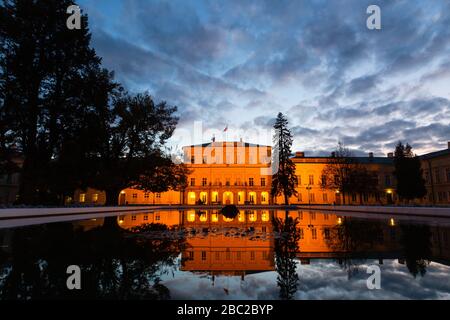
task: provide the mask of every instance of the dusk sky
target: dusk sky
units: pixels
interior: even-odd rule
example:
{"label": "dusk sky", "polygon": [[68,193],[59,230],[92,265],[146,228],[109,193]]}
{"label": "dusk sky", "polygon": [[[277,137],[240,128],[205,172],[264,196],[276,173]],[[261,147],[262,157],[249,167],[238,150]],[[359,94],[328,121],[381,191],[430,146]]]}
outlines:
{"label": "dusk sky", "polygon": [[[396,142],[400,139],[413,145],[417,154],[446,148],[450,136],[450,2],[445,0],[428,1],[371,1],[359,0],[337,1],[257,1],[235,0],[198,1],[176,0],[165,1],[147,0],[79,0],[79,6],[88,13],[94,46],[106,67],[115,71],[116,78],[131,92],[147,91],[157,99],[179,107],[180,124],[172,141],[173,145],[207,142],[212,136],[186,138],[186,132],[193,132],[194,121],[203,121],[203,129],[222,131],[228,125],[228,140],[238,135],[249,141],[270,144],[261,132],[255,137],[248,132],[269,131],[279,111],[287,115],[294,134],[294,151],[307,151],[307,155],[329,154],[340,139],[357,154],[372,152],[380,156],[392,151]],[[367,7],[375,3],[381,7],[382,30],[366,29]]]}

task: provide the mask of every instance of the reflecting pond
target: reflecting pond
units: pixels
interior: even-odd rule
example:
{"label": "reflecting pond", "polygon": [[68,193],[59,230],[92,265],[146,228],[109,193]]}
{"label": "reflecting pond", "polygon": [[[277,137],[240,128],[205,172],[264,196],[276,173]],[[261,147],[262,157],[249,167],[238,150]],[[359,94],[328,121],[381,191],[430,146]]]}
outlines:
{"label": "reflecting pond", "polygon": [[[116,216],[98,216],[87,220],[58,222],[11,227],[0,222],[0,300],[23,299],[274,299],[450,299],[450,219],[403,217],[311,211],[244,210],[233,216],[213,210],[188,210],[184,211],[153,211]],[[81,267],[81,290],[68,290],[66,283],[68,277],[67,268],[70,264]],[[368,288],[369,266],[380,268],[381,289]]]}

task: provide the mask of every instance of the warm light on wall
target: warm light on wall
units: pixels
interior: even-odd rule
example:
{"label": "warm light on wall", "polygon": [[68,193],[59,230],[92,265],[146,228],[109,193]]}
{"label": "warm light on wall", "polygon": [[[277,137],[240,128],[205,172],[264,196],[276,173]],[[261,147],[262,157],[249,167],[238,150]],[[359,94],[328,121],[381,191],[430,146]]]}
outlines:
{"label": "warm light on wall", "polygon": [[390,189],[389,189],[387,190],[386,191],[387,194],[391,194],[394,192]]}
{"label": "warm light on wall", "polygon": [[391,227],[395,226],[395,221],[392,217],[389,222],[389,224]]}
{"label": "warm light on wall", "polygon": [[194,222],[195,220],[195,211],[189,211],[187,216],[187,220],[190,222]]}
{"label": "warm light on wall", "polygon": [[342,218],[340,217],[338,217],[337,222],[340,226],[342,223]]}

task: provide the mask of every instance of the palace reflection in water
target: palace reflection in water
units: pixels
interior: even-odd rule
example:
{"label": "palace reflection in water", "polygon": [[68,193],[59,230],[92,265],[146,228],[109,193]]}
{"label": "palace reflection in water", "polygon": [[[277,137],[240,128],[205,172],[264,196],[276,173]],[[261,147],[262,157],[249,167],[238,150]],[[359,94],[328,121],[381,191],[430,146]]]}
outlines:
{"label": "palace reflection in water", "polygon": [[[293,299],[302,281],[298,273],[299,266],[308,266],[324,260],[333,262],[338,269],[345,270],[351,278],[359,266],[369,261],[382,265],[387,261],[402,265],[414,277],[424,277],[432,261],[446,267],[450,265],[450,224],[435,225],[409,222],[392,218],[372,219],[343,216],[323,212],[305,211],[242,210],[234,217],[227,217],[216,210],[189,210],[185,211],[158,211],[66,223],[58,223],[39,226],[0,230],[1,251],[0,256],[0,299],[15,299],[17,295],[44,298],[57,294],[51,291],[57,281],[63,287],[64,267],[71,264],[79,264],[83,270],[88,270],[89,279],[85,280],[89,293],[67,293],[62,288],[62,298],[77,298],[164,299],[171,298],[170,289],[164,285],[165,275],[176,272],[176,277],[187,274],[208,279],[213,287],[218,278],[230,278],[245,281],[247,276],[265,273],[272,274],[279,290],[278,298]],[[21,292],[28,282],[33,284],[35,291]],[[192,300],[199,297],[198,293],[193,292]]]}

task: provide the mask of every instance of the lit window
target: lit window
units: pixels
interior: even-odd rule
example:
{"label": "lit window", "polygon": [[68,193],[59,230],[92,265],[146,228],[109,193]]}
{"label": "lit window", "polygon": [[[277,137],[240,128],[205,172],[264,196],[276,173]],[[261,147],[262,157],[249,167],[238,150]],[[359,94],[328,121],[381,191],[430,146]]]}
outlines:
{"label": "lit window", "polygon": [[249,186],[254,186],[254,178],[249,178]]}
{"label": "lit window", "polygon": [[148,215],[144,215],[144,216],[143,220],[146,221],[148,221]]}
{"label": "lit window", "polygon": [[136,215],[133,215],[131,218],[132,221],[135,221],[136,219]]}
{"label": "lit window", "polygon": [[149,193],[144,193],[144,198],[147,199],[149,198]]}
{"label": "lit window", "polygon": [[82,203],[84,203],[86,200],[86,194],[82,193],[84,194],[80,194],[79,198],[79,202]]}
{"label": "lit window", "polygon": [[315,240],[317,239],[317,231],[314,227],[311,231],[312,233],[312,239]]}
{"label": "lit window", "polygon": [[266,186],[266,179],[265,178],[261,178],[261,186],[264,187]]}
{"label": "lit window", "polygon": [[93,194],[92,197],[92,202],[96,203],[98,200],[98,196],[100,195],[96,194]]}
{"label": "lit window", "polygon": [[133,193],[132,196],[132,198],[136,199],[137,197],[137,193]]}
{"label": "lit window", "polygon": [[160,216],[158,213],[155,217],[155,221],[160,221]]}
{"label": "lit window", "polygon": [[193,222],[195,221],[195,217],[196,217],[195,211],[191,211],[189,212],[188,213],[187,219],[189,222]]}
{"label": "lit window", "polygon": [[156,196],[156,198],[160,199],[161,197],[161,193],[157,193]]}

